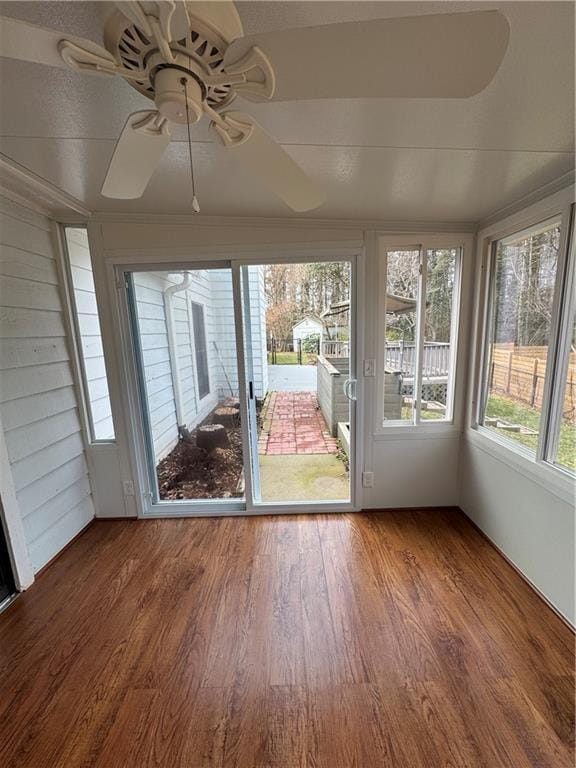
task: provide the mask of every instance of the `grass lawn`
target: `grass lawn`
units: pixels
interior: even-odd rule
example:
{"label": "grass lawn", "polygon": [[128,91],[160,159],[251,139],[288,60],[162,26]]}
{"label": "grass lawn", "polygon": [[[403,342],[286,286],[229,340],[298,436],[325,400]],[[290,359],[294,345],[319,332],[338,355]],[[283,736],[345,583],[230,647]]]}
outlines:
{"label": "grass lawn", "polygon": [[[518,424],[538,431],[540,427],[540,412],[528,406],[517,402],[507,397],[491,395],[488,400],[486,412],[487,418],[498,418],[511,424]],[[576,469],[576,425],[564,421],[561,426],[558,449],[557,462],[563,466],[572,469]],[[533,450],[537,449],[538,435],[528,435],[507,431],[493,427],[489,427],[495,431]]]}
{"label": "grass lawn", "polygon": [[[276,365],[298,365],[298,356],[297,352],[276,352]],[[312,364],[315,355],[310,355],[306,353],[302,353],[302,364]],[[267,358],[268,364],[272,364],[271,354],[269,352]]]}

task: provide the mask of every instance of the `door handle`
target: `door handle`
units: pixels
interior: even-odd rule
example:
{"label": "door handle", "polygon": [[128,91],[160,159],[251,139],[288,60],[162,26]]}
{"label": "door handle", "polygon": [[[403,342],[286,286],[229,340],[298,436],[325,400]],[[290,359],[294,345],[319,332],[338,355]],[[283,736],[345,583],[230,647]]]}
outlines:
{"label": "door handle", "polygon": [[353,402],[357,400],[356,391],[356,379],[346,379],[343,386],[344,393],[348,400]]}

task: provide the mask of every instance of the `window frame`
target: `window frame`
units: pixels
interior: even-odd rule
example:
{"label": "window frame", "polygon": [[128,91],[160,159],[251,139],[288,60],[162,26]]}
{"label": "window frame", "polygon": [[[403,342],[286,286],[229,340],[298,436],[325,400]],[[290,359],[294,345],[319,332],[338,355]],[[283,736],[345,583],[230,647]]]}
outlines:
{"label": "window frame", "polygon": [[[471,429],[478,435],[500,446],[511,454],[541,467],[546,467],[571,480],[575,474],[551,461],[551,447],[556,445],[552,431],[556,425],[559,429],[561,414],[558,410],[558,391],[562,384],[559,374],[562,361],[560,352],[566,342],[564,334],[569,314],[563,300],[569,289],[569,276],[574,270],[573,258],[569,245],[573,228],[573,200],[566,202],[564,195],[560,195],[560,203],[549,207],[536,204],[529,215],[526,210],[519,216],[514,216],[487,230],[486,237],[479,239],[482,249],[479,309],[478,321],[476,325],[477,339],[477,365],[475,371],[470,423]],[[491,336],[493,332],[496,253],[498,244],[524,235],[528,236],[555,222],[559,222],[560,230],[559,250],[551,318],[549,352],[551,359],[546,368],[541,413],[541,423],[536,450],[532,451],[514,440],[492,430],[482,424],[488,390],[488,366],[490,358]]]}
{"label": "window frame", "polygon": [[[461,369],[464,358],[462,343],[466,334],[467,318],[462,298],[467,294],[466,266],[468,256],[472,249],[473,235],[455,232],[450,234],[426,233],[393,236],[383,233],[377,236],[378,311],[376,320],[375,337],[377,347],[376,364],[376,427],[373,435],[377,439],[400,434],[406,436],[411,433],[431,435],[440,432],[454,432],[460,419],[461,403],[463,392],[459,392],[458,383],[464,379],[464,373]],[[387,253],[396,250],[418,250],[420,255],[420,263],[417,300],[416,374],[414,384],[415,405],[413,421],[384,420],[384,380],[386,324],[385,299],[387,292]],[[427,268],[427,251],[444,250],[457,250],[454,289],[452,304],[450,369],[452,374],[447,388],[447,418],[439,420],[421,420],[422,362],[423,358]]]}
{"label": "window frame", "polygon": [[567,380],[570,357],[571,340],[573,335],[574,315],[576,311],[576,262],[575,205],[572,204],[566,225],[565,254],[561,284],[559,288],[559,314],[557,331],[558,335],[551,375],[549,416],[547,433],[542,452],[543,461],[573,479],[576,472],[558,463],[556,457],[560,435],[565,394],[564,386]]}
{"label": "window frame", "polygon": [[[109,438],[96,438],[90,392],[85,360],[75,292],[75,287],[68,244],[67,229],[81,229],[87,232],[87,226],[83,224],[60,224],[58,228],[58,236],[60,255],[60,267],[63,271],[67,319],[73,351],[73,366],[76,370],[76,385],[78,392],[78,404],[85,435],[85,442],[89,446],[104,446],[117,444],[117,431],[112,408],[111,413],[114,435]],[[106,358],[104,355],[104,364],[106,373],[108,396],[111,404],[110,386]],[[97,305],[97,313],[101,340],[102,332],[99,308]],[[92,256],[90,252],[90,260],[92,265]],[[94,280],[94,271],[92,267],[92,274]]]}
{"label": "window frame", "polygon": [[[212,393],[212,382],[210,370],[210,359],[208,345],[208,338],[206,322],[206,318],[207,314],[206,310],[207,306],[204,302],[193,299],[190,295],[188,298],[189,302],[190,314],[191,344],[193,353],[196,393],[199,404]],[[194,315],[193,305],[199,306],[202,311],[204,337],[206,357],[206,375],[208,382],[208,391],[201,396],[198,372],[197,350],[196,341]]]}

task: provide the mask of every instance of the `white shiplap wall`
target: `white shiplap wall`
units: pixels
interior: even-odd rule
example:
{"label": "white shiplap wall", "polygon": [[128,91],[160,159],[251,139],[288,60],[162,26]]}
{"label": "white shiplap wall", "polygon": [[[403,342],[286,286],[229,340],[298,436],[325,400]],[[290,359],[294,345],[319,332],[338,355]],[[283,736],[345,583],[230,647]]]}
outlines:
{"label": "white shiplap wall", "polygon": [[0,408],[11,469],[31,560],[36,572],[61,550],[94,516],[94,512],[70,358],[54,247],[48,220],[0,197]]}
{"label": "white shiplap wall", "polygon": [[87,386],[87,391],[93,423],[94,440],[114,440],[114,431],[98,313],[87,234],[85,229],[66,228],[67,247],[74,293],[74,298]]}

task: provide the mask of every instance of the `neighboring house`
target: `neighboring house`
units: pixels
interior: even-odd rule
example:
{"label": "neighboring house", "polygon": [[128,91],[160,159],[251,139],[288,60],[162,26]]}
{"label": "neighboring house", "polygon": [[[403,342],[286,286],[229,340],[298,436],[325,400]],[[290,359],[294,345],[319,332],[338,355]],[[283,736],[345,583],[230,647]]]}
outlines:
{"label": "neighboring house", "polygon": [[[178,442],[178,385],[180,390],[181,425],[191,430],[208,415],[218,403],[230,396],[238,397],[239,392],[233,312],[232,281],[230,270],[191,270],[189,288],[173,294],[171,304],[174,322],[175,351],[171,348],[168,315],[170,305],[165,298],[165,289],[183,283],[183,273],[139,272],[133,277],[150,421],[156,462],[165,457]],[[263,397],[267,390],[265,303],[263,272],[261,267],[250,267],[251,323],[253,374],[256,396]]]}
{"label": "neighboring house", "polygon": [[322,336],[323,324],[321,320],[312,315],[310,315],[305,317],[293,326],[292,330],[294,349],[296,349],[299,341],[303,340],[311,336],[317,335],[321,338]]}

